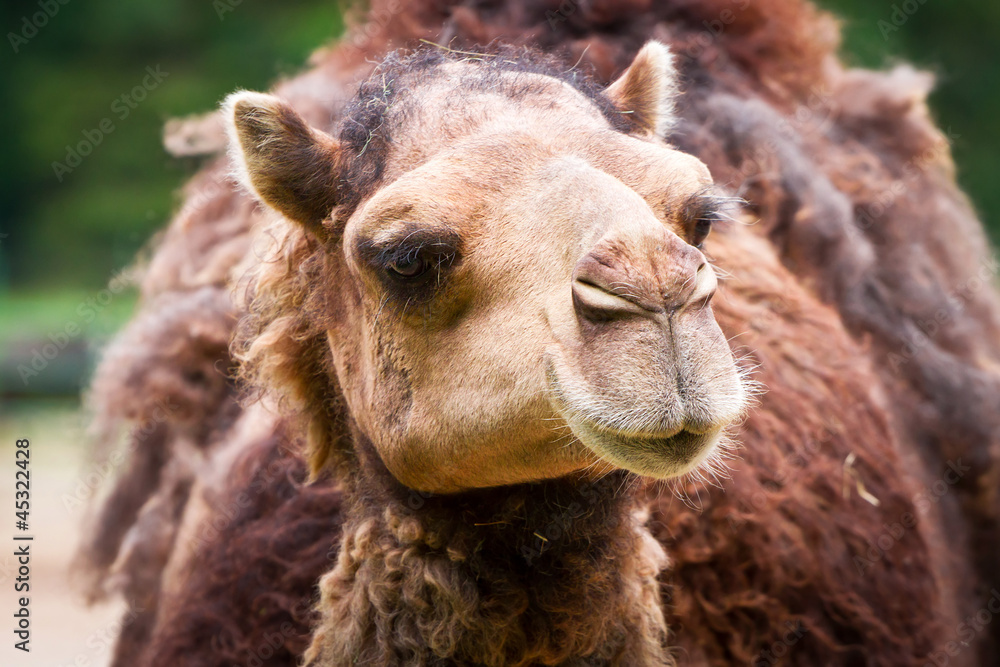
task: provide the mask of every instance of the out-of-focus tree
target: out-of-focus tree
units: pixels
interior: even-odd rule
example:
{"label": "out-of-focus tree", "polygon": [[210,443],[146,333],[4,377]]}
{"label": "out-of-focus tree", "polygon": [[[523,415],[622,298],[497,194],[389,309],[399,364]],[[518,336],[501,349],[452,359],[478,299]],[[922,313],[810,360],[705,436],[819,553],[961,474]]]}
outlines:
{"label": "out-of-focus tree", "polygon": [[959,181],[969,194],[985,222],[995,245],[1000,243],[1000,190],[992,181],[1000,169],[1000,125],[997,121],[1000,107],[1000,3],[988,0],[818,0],[820,5],[840,16],[843,22],[845,59],[850,63],[871,67],[885,67],[905,60],[937,74],[937,85],[931,97],[931,105],[940,126],[949,132],[958,169]]}
{"label": "out-of-focus tree", "polygon": [[0,287],[58,288],[65,286],[88,289],[105,285],[114,270],[122,268],[176,207],[175,191],[197,164],[170,158],[161,147],[162,125],[169,118],[213,109],[225,94],[237,88],[266,88],[278,77],[298,71],[312,50],[342,32],[342,8],[334,2],[286,0],[280,4],[261,0],[87,0],[33,0],[5,2],[0,10],[0,61],[0,123],[5,128],[0,163],[0,235]]}
{"label": "out-of-focus tree", "polygon": [[[280,76],[298,71],[311,50],[342,32],[341,5],[332,1],[298,0],[270,3],[259,0],[88,0],[24,0],[4,3],[0,11],[0,27],[5,35],[0,73],[0,121],[4,134],[0,164],[0,286],[100,288],[163,223],[177,204],[173,193],[198,164],[169,157],[160,146],[161,128],[166,119],[212,109],[227,92],[237,88],[265,88]],[[844,17],[846,58],[858,64],[881,67],[905,58],[939,73],[939,86],[932,99],[940,124],[951,129],[961,179],[996,237],[1000,239],[1000,190],[990,183],[999,166],[1000,124],[993,118],[1000,108],[1000,65],[994,44],[1000,33],[1000,3],[977,0],[905,0],[873,3],[866,0],[820,0],[821,4]],[[167,74],[139,100],[121,98],[151,79],[147,68]],[[77,160],[70,155],[82,143],[89,154]]]}

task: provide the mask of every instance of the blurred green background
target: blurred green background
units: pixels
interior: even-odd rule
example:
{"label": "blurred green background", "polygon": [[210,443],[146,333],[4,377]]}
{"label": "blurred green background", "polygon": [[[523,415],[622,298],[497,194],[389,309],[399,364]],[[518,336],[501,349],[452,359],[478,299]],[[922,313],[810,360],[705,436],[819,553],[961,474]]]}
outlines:
{"label": "blurred green background", "polygon": [[[81,388],[99,346],[127,319],[135,300],[132,292],[101,293],[110,280],[166,221],[177,205],[176,190],[197,167],[197,161],[171,158],[161,148],[161,128],[168,118],[209,110],[234,88],[263,89],[280,76],[296,73],[312,50],[343,31],[341,6],[334,2],[287,0],[279,5],[258,0],[90,0],[43,0],[8,2],[1,9],[3,68],[0,74],[0,118],[5,135],[0,163],[0,396],[72,396]],[[931,101],[941,126],[952,131],[961,184],[970,192],[995,241],[1000,238],[1000,190],[990,182],[1000,163],[993,146],[1000,145],[1000,63],[995,45],[1000,33],[1000,3],[977,0],[882,2],[861,0],[820,0],[844,21],[844,56],[850,64],[881,68],[905,59],[939,74],[939,85]],[[73,323],[81,329],[41,373],[24,383],[16,368]],[[132,107],[119,98],[147,78],[147,66],[168,74]],[[87,138],[103,137],[75,168],[66,148]],[[34,32],[31,18],[47,8],[51,15]],[[115,131],[102,134],[97,128],[107,118]]]}

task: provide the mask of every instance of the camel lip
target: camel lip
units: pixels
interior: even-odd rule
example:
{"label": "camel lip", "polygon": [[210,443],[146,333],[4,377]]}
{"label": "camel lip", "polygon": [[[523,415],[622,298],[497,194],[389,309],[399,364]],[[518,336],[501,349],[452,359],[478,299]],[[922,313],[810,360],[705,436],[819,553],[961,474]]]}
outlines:
{"label": "camel lip", "polygon": [[679,444],[707,439],[709,439],[718,431],[712,431],[704,433],[698,433],[682,427],[680,430],[668,436],[650,436],[644,435],[634,436],[630,434],[621,434],[615,439],[624,444],[634,446],[645,447],[655,449],[659,447],[671,447]]}
{"label": "camel lip", "polygon": [[666,443],[677,438],[704,436],[710,436],[720,431],[722,427],[712,426],[700,429],[693,428],[686,419],[679,427],[671,429],[663,429],[659,427],[622,429],[591,419],[584,418],[580,420],[590,430],[607,438],[640,444]]}
{"label": "camel lip", "polygon": [[696,468],[711,455],[721,439],[722,428],[703,433],[695,433],[682,428],[676,433],[667,437],[638,437],[620,434],[612,435],[608,432],[591,429],[585,423],[570,423],[570,428],[582,443],[601,458],[616,466],[644,476],[662,479],[680,476]]}
{"label": "camel lip", "polygon": [[619,447],[625,449],[647,452],[651,454],[674,452],[692,449],[699,449],[707,445],[719,435],[721,428],[715,429],[700,433],[689,430],[683,427],[668,435],[654,435],[617,432],[605,429],[595,428],[588,424],[579,424],[582,430],[588,430],[591,436],[603,440],[606,446]]}
{"label": "camel lip", "polygon": [[652,433],[623,432],[573,414],[572,408],[557,402],[556,407],[575,437],[588,449],[601,459],[617,467],[639,475],[660,479],[677,477],[685,474],[696,468],[712,454],[722,437],[723,427],[713,428],[700,434],[682,427],[671,433],[660,431]]}

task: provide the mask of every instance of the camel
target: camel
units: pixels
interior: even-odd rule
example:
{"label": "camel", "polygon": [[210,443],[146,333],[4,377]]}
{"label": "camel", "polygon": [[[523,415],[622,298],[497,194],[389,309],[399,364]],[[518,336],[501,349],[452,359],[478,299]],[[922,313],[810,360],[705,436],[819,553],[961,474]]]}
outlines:
{"label": "camel", "polygon": [[[618,542],[613,565],[645,574],[645,581],[622,583],[588,568],[577,592],[559,575],[548,592],[539,576],[536,603],[518,598],[503,615],[496,594],[476,594],[493,571],[510,578],[513,563],[474,563],[482,546],[451,544],[436,532],[469,511],[450,495],[566,478],[570,489],[590,482],[607,467],[664,479],[688,472],[717,450],[722,431],[743,414],[747,391],[709,305],[718,284],[714,272],[698,248],[717,209],[707,167],[656,139],[669,123],[676,78],[666,46],[650,41],[607,93],[604,111],[579,90],[546,73],[533,60],[500,51],[491,58],[449,59],[432,49],[374,72],[392,83],[357,101],[371,115],[354,129],[355,145],[310,128],[290,107],[271,96],[238,93],[225,104],[244,179],[261,200],[304,227],[314,256],[293,261],[297,271],[316,266],[293,298],[287,275],[277,280],[278,296],[268,295],[261,275],[251,310],[269,311],[241,356],[244,372],[260,374],[288,361],[284,342],[294,329],[323,346],[307,354],[324,358],[336,383],[304,389],[314,396],[339,395],[347,412],[349,452],[356,493],[378,498],[377,511],[349,519],[337,566],[323,581],[325,619],[306,662],[314,664],[355,664],[368,655],[425,652],[482,664],[558,662],[592,656],[628,655],[633,664],[661,664],[665,631],[654,579],[665,559],[658,549],[629,565],[630,556],[644,553],[644,533],[627,529],[628,503],[596,513],[602,520],[587,531],[588,541]],[[562,631],[535,639],[508,619],[533,612]],[[441,506],[394,514],[413,490],[442,496]],[[439,546],[425,565],[404,566],[407,551],[429,542]],[[318,471],[336,445],[322,437],[309,445]],[[527,532],[498,528],[505,546],[517,553]],[[379,127],[393,127],[391,147],[372,146]],[[384,618],[407,595],[423,601],[408,620],[406,605]],[[618,628],[598,610],[610,604],[621,612]],[[374,172],[393,185],[364,191]],[[611,126],[628,111],[628,133]],[[485,159],[494,165],[487,175],[476,169]],[[469,100],[453,121],[458,96]],[[471,564],[448,574],[450,561]],[[385,603],[369,589],[384,585]],[[499,157],[518,155],[505,169]],[[294,373],[295,393],[305,375]],[[334,199],[339,188],[354,195]],[[511,637],[497,630],[510,623]]]}
{"label": "camel", "polygon": [[[980,225],[955,184],[945,141],[927,117],[925,76],[905,67],[883,74],[845,69],[836,62],[830,18],[801,2],[746,4],[706,43],[704,23],[730,3],[596,3],[554,16],[544,4],[373,6],[370,21],[352,38],[314,58],[314,69],[269,93],[235,93],[217,116],[194,123],[195,146],[230,146],[200,174],[145,271],[142,310],[105,356],[91,389],[102,439],[131,422],[149,426],[130,438],[131,461],[95,518],[93,540],[83,550],[93,597],[121,591],[144,610],[119,638],[115,664],[500,665],[991,664],[998,630],[988,622],[995,572],[1000,309]],[[369,57],[418,38],[430,43],[368,63]],[[518,44],[569,47],[563,58]]]}

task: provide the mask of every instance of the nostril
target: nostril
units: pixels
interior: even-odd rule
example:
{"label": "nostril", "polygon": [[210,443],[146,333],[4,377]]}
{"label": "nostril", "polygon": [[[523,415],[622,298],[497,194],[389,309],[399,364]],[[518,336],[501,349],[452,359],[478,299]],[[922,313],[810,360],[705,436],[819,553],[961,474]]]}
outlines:
{"label": "nostril", "polygon": [[718,285],[717,277],[713,268],[706,262],[702,262],[694,276],[694,285],[682,308],[702,308],[708,305],[715,293]]}

